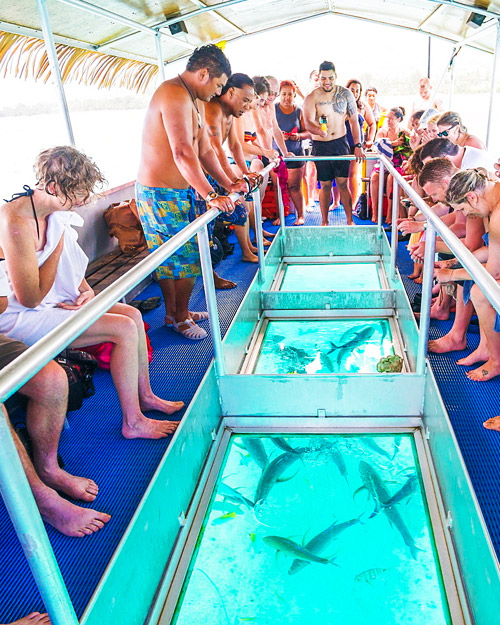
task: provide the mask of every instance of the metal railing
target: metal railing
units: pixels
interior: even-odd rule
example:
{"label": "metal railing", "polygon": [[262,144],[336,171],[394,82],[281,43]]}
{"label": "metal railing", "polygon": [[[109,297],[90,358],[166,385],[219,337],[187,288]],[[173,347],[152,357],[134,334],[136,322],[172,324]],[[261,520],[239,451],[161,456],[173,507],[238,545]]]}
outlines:
{"label": "metal railing", "polygon": [[[198,239],[203,280],[214,347],[215,361],[218,375],[224,375],[224,363],[222,349],[222,342],[213,277],[207,225],[221,213],[218,209],[212,208],[191,223],[121,277],[42,339],[28,349],[0,372],[0,404],[30,379],[51,360],[178,249],[196,234]],[[0,413],[0,490],[41,596],[53,625],[78,625],[78,621],[35,501],[4,415]],[[264,256],[259,188],[253,192],[255,208],[259,265],[259,275],[264,276]],[[265,174],[277,165],[277,161],[273,161],[259,173]],[[244,193],[230,194],[233,200],[240,199]]]}

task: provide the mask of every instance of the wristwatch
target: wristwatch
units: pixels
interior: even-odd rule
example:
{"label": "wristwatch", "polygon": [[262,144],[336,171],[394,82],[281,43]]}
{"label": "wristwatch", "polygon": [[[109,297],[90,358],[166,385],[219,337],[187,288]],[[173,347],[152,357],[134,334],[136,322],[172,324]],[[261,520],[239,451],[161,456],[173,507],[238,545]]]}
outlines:
{"label": "wristwatch", "polygon": [[357,148],[362,148],[362,144],[361,143],[357,143],[352,147]]}
{"label": "wristwatch", "polygon": [[210,191],[205,198],[205,202],[209,202],[212,200],[216,199],[220,195],[216,192],[214,191]]}

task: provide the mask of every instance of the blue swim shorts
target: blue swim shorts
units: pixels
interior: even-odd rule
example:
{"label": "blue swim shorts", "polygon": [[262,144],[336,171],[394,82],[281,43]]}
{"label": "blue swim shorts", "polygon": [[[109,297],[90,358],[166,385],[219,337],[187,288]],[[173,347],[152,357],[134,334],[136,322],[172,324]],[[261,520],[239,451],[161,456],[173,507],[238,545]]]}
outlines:
{"label": "blue swim shorts", "polygon": [[[151,251],[155,250],[184,228],[196,218],[195,205],[195,193],[193,189],[175,189],[144,186],[136,182],[136,197],[138,211],[148,246]],[[155,272],[157,279],[180,279],[201,276],[199,253],[195,238],[192,238],[165,261]]]}

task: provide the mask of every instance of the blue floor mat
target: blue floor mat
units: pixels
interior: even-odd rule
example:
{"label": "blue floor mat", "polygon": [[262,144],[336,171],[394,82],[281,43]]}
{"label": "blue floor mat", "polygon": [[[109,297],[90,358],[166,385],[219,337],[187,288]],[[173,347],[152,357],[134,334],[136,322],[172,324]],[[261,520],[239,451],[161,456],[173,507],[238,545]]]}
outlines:
{"label": "blue floor mat", "polygon": [[[168,444],[168,438],[158,441],[126,440],[120,435],[121,411],[108,373],[99,370],[95,375],[96,395],[86,400],[82,409],[69,415],[70,429],[62,433],[60,450],[69,472],[93,478],[99,484],[100,492],[94,504],[79,504],[110,513],[113,518],[105,529],[90,537],[79,539],[65,537],[47,525],[48,533],[77,614],[81,615],[123,534]],[[431,362],[435,373],[496,549],[500,554],[500,525],[497,486],[500,480],[499,450],[500,433],[486,431],[481,424],[485,418],[500,414],[500,380],[480,384],[470,382],[455,362],[463,353],[445,355],[431,355]],[[190,341],[163,326],[164,310],[162,306],[143,316],[151,326],[149,334],[154,350],[154,358],[150,368],[153,389],[168,399],[191,400],[212,357],[211,339],[197,342]],[[0,622],[10,622],[34,610],[45,611],[4,506],[0,501]],[[234,253],[215,268],[219,274],[238,283],[237,288],[227,291],[216,291],[222,330],[225,333],[257,269],[257,265],[241,262],[241,253],[237,244]],[[404,277],[413,270],[403,242],[399,247],[399,267],[410,297],[421,288]],[[198,279],[191,301],[192,310],[205,310],[202,284]],[[437,338],[449,329],[450,321],[431,323],[431,338]],[[343,208],[330,212],[330,225],[346,224]],[[307,226],[320,224],[319,208],[306,214]],[[145,299],[159,294],[159,287],[153,283],[138,298]],[[469,334],[469,345],[474,347],[478,340],[478,334]],[[266,221],[265,230],[274,231],[278,229]],[[292,214],[286,220],[287,225],[294,222]],[[355,219],[355,223],[368,224],[372,223]]]}

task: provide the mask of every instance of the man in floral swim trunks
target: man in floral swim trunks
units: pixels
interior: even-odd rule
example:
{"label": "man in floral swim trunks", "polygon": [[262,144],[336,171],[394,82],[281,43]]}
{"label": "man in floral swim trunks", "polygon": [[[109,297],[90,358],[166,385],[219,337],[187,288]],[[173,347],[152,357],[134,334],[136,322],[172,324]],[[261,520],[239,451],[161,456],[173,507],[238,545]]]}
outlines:
{"label": "man in floral swim trunks", "polygon": [[[246,183],[233,184],[221,167],[210,145],[204,124],[204,113],[202,103],[219,94],[231,73],[229,62],[220,48],[214,45],[206,45],[194,51],[188,61],[186,71],[174,78],[163,82],[154,94],[147,111],[143,133],[141,161],[136,186],[137,206],[149,248],[154,250],[195,219],[195,191],[206,200],[208,207],[231,213],[235,205],[228,196],[218,195],[207,181],[204,170],[211,175],[228,191],[245,191]],[[195,322],[208,318],[208,312],[189,312],[188,305],[196,278],[200,273],[198,249],[194,239],[187,243],[158,268],[156,273],[165,302],[166,314],[165,323],[187,338],[195,340],[205,338],[208,333]]]}

